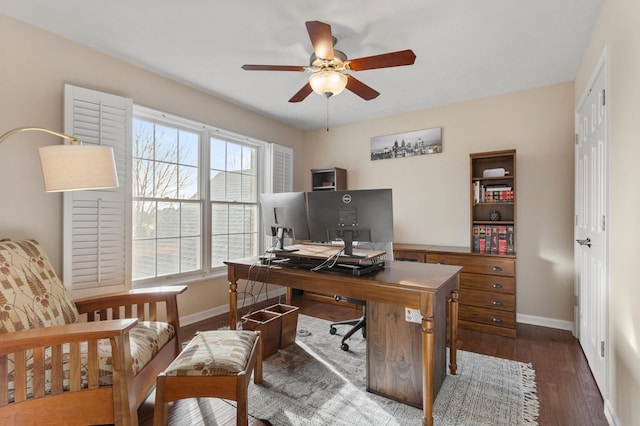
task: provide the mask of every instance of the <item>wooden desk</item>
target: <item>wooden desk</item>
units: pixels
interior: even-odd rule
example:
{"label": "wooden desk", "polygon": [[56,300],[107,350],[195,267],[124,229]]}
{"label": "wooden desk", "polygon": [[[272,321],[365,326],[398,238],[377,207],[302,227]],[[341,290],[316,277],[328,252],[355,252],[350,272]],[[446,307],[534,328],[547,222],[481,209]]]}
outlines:
{"label": "wooden desk", "polygon": [[[228,269],[230,308],[230,329],[236,329],[238,321],[237,302],[237,280],[244,279],[266,282],[287,287],[287,303],[291,303],[291,289],[295,288],[311,291],[318,290],[371,302],[377,312],[367,324],[367,390],[408,403],[406,389],[409,384],[406,378],[408,369],[414,369],[408,375],[418,375],[421,394],[417,396],[423,409],[423,425],[433,425],[433,402],[446,374],[446,346],[448,334],[450,347],[450,372],[456,374],[457,303],[460,267],[406,262],[387,262],[383,270],[359,277],[344,275],[261,265],[257,258],[226,261]],[[411,329],[415,325],[421,338],[418,360],[412,354],[416,352],[410,349],[401,357],[397,356],[398,347],[392,343],[386,343],[384,336],[398,336]],[[406,323],[404,319],[404,307],[420,310],[422,317],[421,324]],[[376,333],[369,334],[369,330],[376,331],[380,337],[374,351],[370,343]],[[373,371],[384,371],[371,378]],[[416,395],[408,395],[412,400]]]}

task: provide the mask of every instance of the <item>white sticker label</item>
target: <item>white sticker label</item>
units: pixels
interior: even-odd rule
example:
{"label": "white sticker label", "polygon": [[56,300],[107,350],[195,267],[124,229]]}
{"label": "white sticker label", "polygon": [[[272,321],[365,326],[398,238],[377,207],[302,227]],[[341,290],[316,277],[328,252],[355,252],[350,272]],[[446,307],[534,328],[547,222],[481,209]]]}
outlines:
{"label": "white sticker label", "polygon": [[419,310],[415,309],[405,308],[405,320],[408,322],[417,323],[421,323],[422,321],[422,315],[421,315]]}

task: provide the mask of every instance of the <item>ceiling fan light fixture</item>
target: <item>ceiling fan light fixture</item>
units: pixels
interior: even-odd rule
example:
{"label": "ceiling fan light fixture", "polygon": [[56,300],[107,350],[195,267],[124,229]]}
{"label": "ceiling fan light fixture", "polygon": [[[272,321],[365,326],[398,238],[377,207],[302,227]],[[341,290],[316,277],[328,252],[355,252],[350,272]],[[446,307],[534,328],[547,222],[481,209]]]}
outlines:
{"label": "ceiling fan light fixture", "polygon": [[328,97],[340,94],[346,87],[348,79],[346,75],[340,72],[331,70],[326,70],[317,72],[311,75],[309,79],[309,83],[315,93]]}

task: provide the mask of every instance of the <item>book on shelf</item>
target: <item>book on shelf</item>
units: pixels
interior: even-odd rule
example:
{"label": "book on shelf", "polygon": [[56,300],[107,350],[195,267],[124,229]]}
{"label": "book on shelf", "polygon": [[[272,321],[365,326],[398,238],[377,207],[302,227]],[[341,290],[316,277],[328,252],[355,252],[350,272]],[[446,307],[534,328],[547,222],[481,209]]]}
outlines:
{"label": "book on shelf", "polygon": [[492,235],[492,228],[490,225],[486,225],[485,228],[485,250],[484,252],[489,254],[491,253]]}
{"label": "book on shelf", "polygon": [[505,225],[502,225],[498,226],[498,254],[507,254],[507,226]]}
{"label": "book on shelf", "polygon": [[514,226],[512,225],[508,225],[507,228],[507,254],[515,254],[514,233]]}
{"label": "book on shelf", "polygon": [[491,233],[491,254],[498,254],[499,243],[499,239],[498,226],[492,226]]}
{"label": "book on shelf", "polygon": [[486,234],[485,225],[480,225],[479,228],[479,252],[482,253],[486,252]]}
{"label": "book on shelf", "polygon": [[472,251],[474,252],[478,252],[480,251],[479,238],[479,225],[473,225],[472,230]]}
{"label": "book on shelf", "polygon": [[485,189],[485,191],[490,191],[488,192],[497,191],[508,191],[512,190],[512,188],[508,186],[504,185],[487,185]]}

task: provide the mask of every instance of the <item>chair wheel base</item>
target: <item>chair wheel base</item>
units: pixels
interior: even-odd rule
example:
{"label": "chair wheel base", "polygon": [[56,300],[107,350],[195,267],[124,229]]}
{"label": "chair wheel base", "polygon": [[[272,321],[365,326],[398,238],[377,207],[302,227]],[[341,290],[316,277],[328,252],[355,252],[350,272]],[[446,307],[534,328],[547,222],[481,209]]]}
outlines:
{"label": "chair wheel base", "polygon": [[331,328],[330,326],[330,333],[331,335],[335,335],[337,333],[337,329],[336,328],[332,326]]}
{"label": "chair wheel base", "polygon": [[344,351],[349,351],[349,347],[347,343],[342,343],[341,345],[341,349]]}

